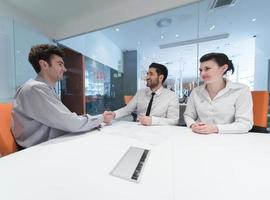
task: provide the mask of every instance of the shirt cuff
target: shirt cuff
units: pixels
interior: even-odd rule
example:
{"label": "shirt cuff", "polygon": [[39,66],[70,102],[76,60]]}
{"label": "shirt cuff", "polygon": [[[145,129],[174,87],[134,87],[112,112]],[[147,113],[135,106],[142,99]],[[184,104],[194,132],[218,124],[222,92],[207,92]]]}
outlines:
{"label": "shirt cuff", "polygon": [[152,116],[151,117],[152,122],[151,125],[158,125],[159,123],[159,118]]}
{"label": "shirt cuff", "polygon": [[104,119],[103,115],[99,115],[99,119],[101,123],[105,120]]}
{"label": "shirt cuff", "polygon": [[[121,113],[117,110],[113,112],[115,113],[115,115],[114,119],[122,118],[121,117]],[[119,118],[119,116],[120,116],[120,117]]]}
{"label": "shirt cuff", "polygon": [[190,128],[190,127],[193,123],[197,123],[192,119],[191,118],[189,119],[185,118],[185,121],[188,128]]}
{"label": "shirt cuff", "polygon": [[226,127],[228,126],[224,125],[216,125],[218,129],[218,133],[229,133],[229,132]]}
{"label": "shirt cuff", "polygon": [[249,129],[246,127],[240,124],[236,125],[228,124],[218,124],[220,125],[215,125],[218,127],[219,133],[226,133],[224,134],[229,133],[248,133]]}

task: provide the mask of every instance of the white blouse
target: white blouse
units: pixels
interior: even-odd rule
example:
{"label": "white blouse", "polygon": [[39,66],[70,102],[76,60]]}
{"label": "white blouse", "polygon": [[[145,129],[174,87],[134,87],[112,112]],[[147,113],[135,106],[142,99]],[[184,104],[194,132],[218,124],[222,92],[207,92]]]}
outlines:
{"label": "white blouse", "polygon": [[240,83],[236,83],[226,80],[226,84],[225,88],[218,92],[212,101],[205,87],[205,84],[197,87],[193,90],[188,100],[187,106],[184,114],[184,118],[188,128],[193,123],[200,122],[217,125],[219,133],[243,133],[247,132],[252,128],[253,124],[253,105],[251,93],[249,87]]}

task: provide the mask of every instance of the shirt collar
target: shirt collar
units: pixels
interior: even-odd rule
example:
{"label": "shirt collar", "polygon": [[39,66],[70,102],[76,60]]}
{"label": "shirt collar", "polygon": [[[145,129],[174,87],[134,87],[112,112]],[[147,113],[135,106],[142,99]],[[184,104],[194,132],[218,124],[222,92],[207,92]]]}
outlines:
{"label": "shirt collar", "polygon": [[240,84],[235,83],[227,79],[225,79],[226,81],[226,88],[231,89],[237,89],[242,88],[242,85]]}
{"label": "shirt collar", "polygon": [[[159,96],[162,92],[164,88],[163,87],[162,85],[158,90],[155,91],[155,95]],[[149,88],[147,89],[147,93],[150,97],[153,91]]]}
{"label": "shirt collar", "polygon": [[37,75],[35,79],[37,81],[42,82],[49,86],[52,90],[55,90],[55,87],[49,84],[50,83],[39,75]]}
{"label": "shirt collar", "polygon": [[[224,78],[226,79],[224,79],[226,83],[225,88],[221,89],[223,90],[227,90],[225,91],[232,89],[236,89],[241,88],[241,85],[237,84],[236,84],[228,79]],[[202,91],[206,91],[207,92],[206,88],[206,84],[204,83],[201,88],[200,90]]]}
{"label": "shirt collar", "polygon": [[[225,88],[224,88],[218,92],[218,93],[214,99],[219,98],[217,97],[221,96],[231,90],[233,90],[241,88],[241,85],[239,84],[237,84],[233,82],[228,79],[224,78],[224,79],[226,83]],[[209,97],[208,93],[206,89],[206,84],[204,83],[200,89],[200,92],[204,94],[207,97]]]}

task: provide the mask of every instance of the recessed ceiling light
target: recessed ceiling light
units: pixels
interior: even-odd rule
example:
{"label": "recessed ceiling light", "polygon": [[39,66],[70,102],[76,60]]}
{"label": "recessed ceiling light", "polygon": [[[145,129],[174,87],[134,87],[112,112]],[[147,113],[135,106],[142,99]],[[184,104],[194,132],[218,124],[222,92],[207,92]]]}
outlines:
{"label": "recessed ceiling light", "polygon": [[121,30],[118,28],[116,28],[115,31],[119,32]]}
{"label": "recessed ceiling light", "polygon": [[214,29],[215,29],[215,25],[212,25],[209,29],[210,31]]}
{"label": "recessed ceiling light", "polygon": [[256,20],[256,18],[254,18],[253,17],[252,22],[255,22]]}
{"label": "recessed ceiling light", "polygon": [[179,34],[175,34],[175,37],[179,37]]}
{"label": "recessed ceiling light", "polygon": [[136,43],[139,45],[142,43],[139,41]]}
{"label": "recessed ceiling light", "polygon": [[164,39],[164,36],[162,35],[159,37],[162,39]]}
{"label": "recessed ceiling light", "polygon": [[156,22],[157,27],[161,28],[169,26],[172,22],[172,19],[170,18],[163,18],[159,20],[158,20],[157,24]]}

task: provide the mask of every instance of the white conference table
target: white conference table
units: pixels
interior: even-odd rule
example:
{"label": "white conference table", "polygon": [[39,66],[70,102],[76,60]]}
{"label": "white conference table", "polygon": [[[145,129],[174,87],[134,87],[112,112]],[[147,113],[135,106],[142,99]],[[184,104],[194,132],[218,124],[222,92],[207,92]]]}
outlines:
{"label": "white conference table", "polygon": [[[211,200],[237,200],[270,200],[270,135],[257,133],[239,134],[222,134],[201,135],[193,133],[187,127],[167,126],[158,126],[146,127],[133,122],[126,122],[122,121],[95,131],[78,135],[70,135],[52,140],[0,159],[0,200],[58,200],[62,199],[69,200],[91,199],[106,200],[110,199],[121,200],[162,200],[196,200],[200,199]],[[109,175],[112,170],[130,146],[144,147],[151,150],[139,184]]]}

